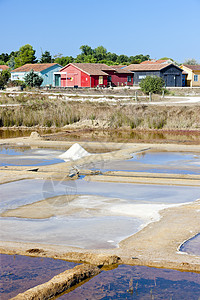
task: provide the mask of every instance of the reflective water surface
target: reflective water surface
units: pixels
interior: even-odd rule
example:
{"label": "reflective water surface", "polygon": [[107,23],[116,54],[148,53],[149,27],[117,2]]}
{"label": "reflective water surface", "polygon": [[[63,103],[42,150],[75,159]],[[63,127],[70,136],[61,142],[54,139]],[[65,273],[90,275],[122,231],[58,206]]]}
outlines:
{"label": "reflective water surface", "polygon": [[64,161],[59,158],[59,155],[63,153],[64,152],[59,150],[45,149],[31,149],[27,147],[23,148],[14,148],[2,146],[0,146],[0,166],[38,166],[54,164],[59,163]]}
{"label": "reflective water surface", "polygon": [[[85,248],[112,248],[117,246],[119,241],[136,232],[151,221],[159,219],[159,210],[163,209],[172,205],[194,201],[200,196],[200,187],[195,187],[146,185],[138,184],[114,183],[88,182],[82,179],[74,181],[28,180],[23,180],[1,185],[0,194],[0,208],[2,212],[11,209],[15,209],[23,205],[37,202],[51,197],[60,196],[52,202],[46,199],[42,209],[47,209],[53,211],[53,216],[45,219],[28,219],[25,214],[24,218],[9,217],[1,217],[1,239],[5,241],[9,241],[33,242],[74,246]],[[73,200],[62,202],[62,195],[76,195],[77,197]],[[60,208],[61,213],[57,214],[58,208]]]}
{"label": "reflective water surface", "polygon": [[17,255],[12,255],[0,254],[0,272],[1,270],[0,278],[1,282],[0,293],[0,300],[6,300],[16,296],[19,293],[25,292],[28,289],[40,284],[44,283],[49,280],[56,275],[63,272],[68,269],[74,268],[77,264],[61,260],[57,260],[50,258],[44,258],[32,257]]}
{"label": "reflective water surface", "polygon": [[104,271],[97,276],[91,279],[84,284],[72,291],[59,297],[59,299],[76,300],[82,300],[89,299],[87,300],[100,299],[107,300],[114,299],[138,299],[143,300],[150,299],[161,300],[159,299],[174,300],[199,300],[200,292],[200,274],[189,272],[182,272],[173,270],[150,268],[142,266],[136,266],[120,265],[116,269],[108,271]]}
{"label": "reflective water surface", "polygon": [[196,255],[200,256],[200,233],[198,234],[189,240],[184,243],[180,248],[180,252],[181,251],[185,252],[189,254]]}
{"label": "reflective water surface", "polygon": [[183,152],[179,153],[175,152],[155,152],[147,151],[142,153],[132,154],[132,159],[126,160],[120,160],[102,161],[84,165],[84,167],[94,170],[107,171],[130,171],[141,172],[160,173],[183,174],[200,174],[200,153],[191,153]]}

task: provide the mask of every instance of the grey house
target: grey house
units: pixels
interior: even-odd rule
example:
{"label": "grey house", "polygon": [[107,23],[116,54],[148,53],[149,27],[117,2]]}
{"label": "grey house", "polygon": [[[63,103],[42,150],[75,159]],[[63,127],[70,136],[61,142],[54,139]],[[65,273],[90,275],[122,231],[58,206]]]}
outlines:
{"label": "grey house", "polygon": [[182,85],[182,74],[183,70],[175,65],[171,63],[167,64],[159,64],[153,63],[155,64],[132,64],[124,68],[125,71],[125,69],[129,70],[134,73],[133,80],[133,85],[138,85],[142,79],[148,76],[157,76],[163,78],[165,82],[166,87],[181,87]]}

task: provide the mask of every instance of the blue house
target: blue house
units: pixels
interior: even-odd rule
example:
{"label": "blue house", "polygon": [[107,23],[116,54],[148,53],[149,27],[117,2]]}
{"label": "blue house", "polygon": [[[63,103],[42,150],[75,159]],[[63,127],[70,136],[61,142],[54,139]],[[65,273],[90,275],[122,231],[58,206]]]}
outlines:
{"label": "blue house", "polygon": [[16,80],[21,80],[23,81],[26,74],[30,72],[32,70],[43,78],[43,82],[41,86],[45,86],[50,85],[54,87],[56,86],[60,86],[60,81],[59,83],[60,77],[56,75],[58,75],[58,73],[62,67],[62,66],[56,63],[44,63],[40,64],[26,64],[22,66],[11,71],[11,81]]}

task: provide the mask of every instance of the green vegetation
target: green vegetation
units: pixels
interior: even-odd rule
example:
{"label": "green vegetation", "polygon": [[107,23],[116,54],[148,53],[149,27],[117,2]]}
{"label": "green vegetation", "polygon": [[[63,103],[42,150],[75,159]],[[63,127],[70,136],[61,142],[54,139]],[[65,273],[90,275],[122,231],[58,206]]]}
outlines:
{"label": "green vegetation", "polygon": [[30,87],[40,87],[43,81],[43,78],[32,70],[29,73],[28,72],[24,78],[25,84]]}
{"label": "green vegetation", "polygon": [[[70,56],[66,56],[60,53],[56,54],[53,58],[49,51],[42,52],[40,59],[38,61],[41,63],[49,63],[54,62],[64,66],[68,64],[73,62],[80,63],[104,63],[110,65],[121,64],[126,65],[134,63],[141,63],[142,61],[149,60],[151,56],[141,54],[133,56],[128,56],[123,54],[119,55],[115,53],[108,52],[106,48],[102,46],[99,46],[93,49],[87,45],[83,45],[80,47],[81,53],[74,57]],[[31,45],[28,44],[23,46],[17,51],[13,51],[9,54],[5,53],[0,54],[0,64],[6,64],[12,69],[19,67],[27,63],[37,63],[35,52],[36,52]]]}
{"label": "green vegetation", "polygon": [[53,60],[51,55],[49,51],[45,51],[44,54],[43,52],[40,60],[40,63],[52,63]]}
{"label": "green vegetation", "polygon": [[15,58],[15,68],[16,68],[28,63],[36,63],[37,61],[35,56],[35,52],[36,52],[31,45],[27,44],[23,46],[19,49],[18,55]]}
{"label": "green vegetation", "polygon": [[0,72],[0,89],[3,89],[7,83],[11,75],[9,71],[8,70],[4,70]]}
{"label": "green vegetation", "polygon": [[140,84],[139,84],[142,91],[146,94],[153,93],[157,94],[161,93],[165,84],[164,80],[161,78],[157,76],[147,76],[147,77],[141,80]]}

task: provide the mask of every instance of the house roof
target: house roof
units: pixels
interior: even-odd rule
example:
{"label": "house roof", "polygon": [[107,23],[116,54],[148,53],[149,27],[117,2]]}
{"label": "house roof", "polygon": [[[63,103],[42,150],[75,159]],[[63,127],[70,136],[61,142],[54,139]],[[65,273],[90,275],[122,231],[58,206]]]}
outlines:
{"label": "house roof", "polygon": [[130,74],[133,73],[126,68],[128,66],[122,65],[112,65],[109,67],[112,67],[115,71],[116,73],[121,74]]}
{"label": "house roof", "polygon": [[171,63],[167,64],[132,64],[126,67],[125,69],[127,69],[131,71],[158,71],[163,69],[171,65],[172,65],[180,69],[180,68],[176,66]]}
{"label": "house roof", "polygon": [[69,64],[60,70],[60,72],[61,72],[65,70],[67,66],[71,65],[76,67],[89,75],[95,75],[100,76],[98,75],[106,76],[109,74],[106,72],[112,71],[116,73],[123,73],[127,74],[132,73],[127,69],[121,69],[114,66],[107,66],[106,64],[90,63],[71,63]]}
{"label": "house roof", "polygon": [[115,69],[122,69],[126,67],[128,65],[111,65],[111,67],[113,67]]}
{"label": "house roof", "polygon": [[149,60],[141,62],[141,64],[162,64],[169,63],[170,60],[169,59],[167,60],[163,60],[159,59],[161,60]]}
{"label": "house roof", "polygon": [[[89,75],[109,75],[105,72],[107,71],[111,71],[115,70],[113,68],[106,65],[107,64],[90,63],[70,63],[69,65],[72,65],[78,68]],[[64,70],[68,65],[60,70],[60,71]]]}
{"label": "house roof", "polygon": [[8,70],[10,68],[6,65],[0,65],[0,70]]}
{"label": "house roof", "polygon": [[184,65],[186,64],[182,65],[182,66],[192,70],[193,71],[200,71],[200,65]]}
{"label": "house roof", "polygon": [[59,65],[56,63],[43,63],[41,64],[26,64],[22,66],[11,71],[12,72],[30,72],[32,70],[36,72],[40,72],[51,67],[55,65]]}

